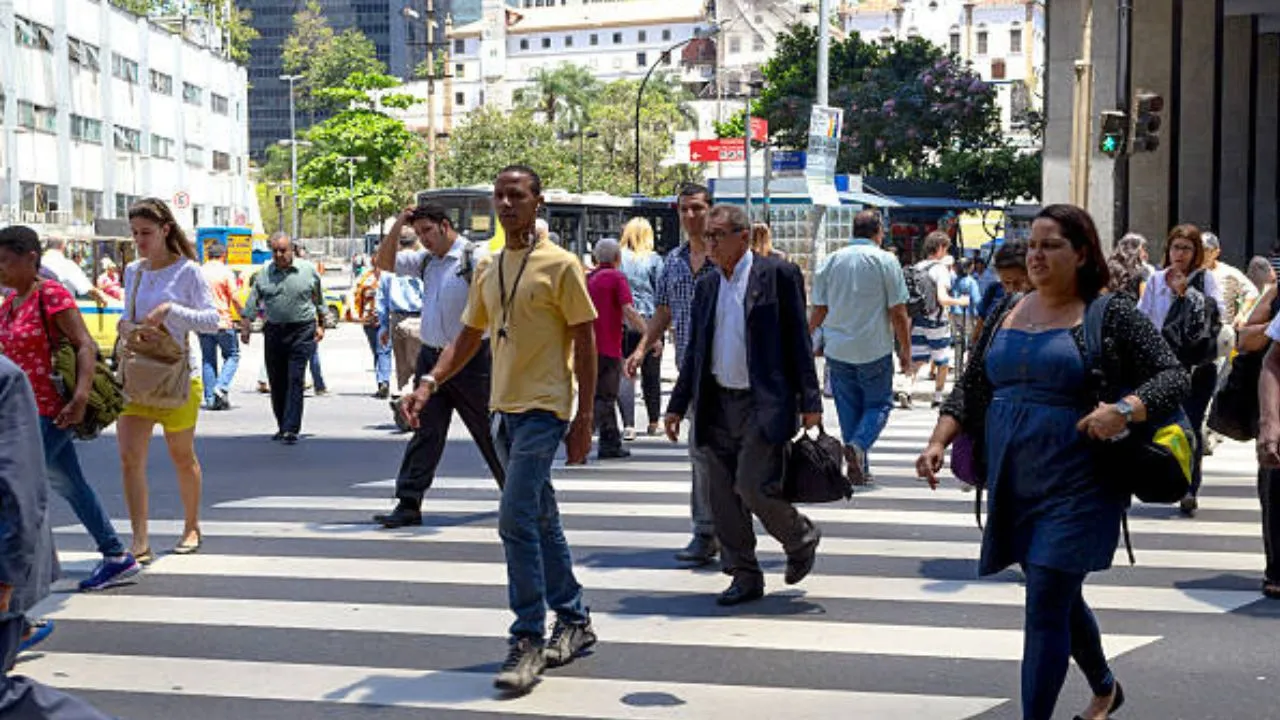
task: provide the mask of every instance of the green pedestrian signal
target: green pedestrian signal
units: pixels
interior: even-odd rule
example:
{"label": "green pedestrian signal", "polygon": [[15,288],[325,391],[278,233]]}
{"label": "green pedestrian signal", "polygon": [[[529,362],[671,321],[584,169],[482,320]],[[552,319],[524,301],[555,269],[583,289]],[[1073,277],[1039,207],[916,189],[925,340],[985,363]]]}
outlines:
{"label": "green pedestrian signal", "polygon": [[1112,158],[1124,153],[1126,148],[1127,134],[1129,123],[1128,118],[1123,111],[1103,111],[1101,126],[1100,151]]}

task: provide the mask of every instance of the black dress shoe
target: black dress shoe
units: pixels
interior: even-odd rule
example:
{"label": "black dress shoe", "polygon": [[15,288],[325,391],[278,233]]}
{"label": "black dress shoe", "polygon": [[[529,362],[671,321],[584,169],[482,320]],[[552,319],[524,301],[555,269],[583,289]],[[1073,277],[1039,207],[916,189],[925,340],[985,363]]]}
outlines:
{"label": "black dress shoe", "polygon": [[283,434],[281,441],[284,445],[295,445],[299,442],[299,437],[297,433],[288,432]]}
{"label": "black dress shoe", "polygon": [[687,547],[676,553],[675,558],[683,562],[691,562],[703,565],[713,562],[719,552],[719,545],[715,537],[708,535],[695,535]]}
{"label": "black dress shoe", "polygon": [[619,459],[623,459],[631,457],[631,453],[630,450],[623,448],[617,448],[615,449],[603,449],[598,451],[597,456],[597,460]]}
{"label": "black dress shoe", "polygon": [[398,505],[391,513],[375,515],[373,520],[388,529],[392,529],[409,526],[422,526],[422,516],[420,510],[404,503]]}
{"label": "black dress shoe", "polygon": [[747,602],[757,600],[764,596],[764,585],[762,579],[749,579],[742,577],[735,577],[730,586],[717,597],[717,604],[723,606],[733,606]]}
{"label": "black dress shoe", "polygon": [[789,585],[797,584],[807,576],[813,568],[816,558],[816,551],[821,538],[821,531],[819,527],[814,525],[811,532],[812,538],[795,552],[788,555],[785,576],[785,582]]}
{"label": "black dress shoe", "polygon": [[272,441],[278,442],[283,440],[286,434],[285,432],[281,431],[275,433],[271,438]]}

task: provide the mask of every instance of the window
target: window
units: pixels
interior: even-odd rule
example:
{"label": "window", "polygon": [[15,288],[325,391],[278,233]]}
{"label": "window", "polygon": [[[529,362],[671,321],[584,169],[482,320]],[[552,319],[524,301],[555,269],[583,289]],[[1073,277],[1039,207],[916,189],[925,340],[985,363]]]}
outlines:
{"label": "window", "polygon": [[223,206],[215,206],[213,209],[213,225],[222,227],[231,225],[231,208]]}
{"label": "window", "polygon": [[615,45],[623,43],[623,33],[619,32],[615,32],[612,36],[612,41]]}
{"label": "window", "polygon": [[729,37],[729,53],[736,54],[741,52],[741,37],[736,35]]}
{"label": "window", "polygon": [[227,97],[212,93],[210,95],[210,107],[213,112],[220,115],[229,115],[229,102]]}
{"label": "window", "polygon": [[454,77],[460,79],[465,77],[465,65],[460,63],[454,65]]}
{"label": "window", "polygon": [[153,157],[172,160],[174,157],[174,140],[156,134],[152,134],[150,138],[150,152]]}
{"label": "window", "polygon": [[139,153],[142,149],[142,139],[141,132],[137,130],[121,126],[114,126],[114,146],[117,151],[132,153]]}
{"label": "window", "polygon": [[213,171],[226,172],[230,171],[231,165],[231,156],[227,153],[217,151],[213,151],[212,156],[212,167]]}
{"label": "window", "polygon": [[80,223],[91,224],[102,215],[103,205],[103,194],[98,191],[76,188],[72,188],[72,210],[74,219]]}
{"label": "window", "polygon": [[72,65],[94,72],[100,72],[100,52],[98,47],[74,38],[68,38],[68,56]]}
{"label": "window", "polygon": [[637,67],[644,68],[648,66],[647,57],[647,52],[636,52],[636,59]]}
{"label": "window", "polygon": [[977,33],[976,52],[980,55],[984,55],[988,53],[989,37],[987,30],[982,30]]}
{"label": "window", "polygon": [[647,41],[647,31],[643,30],[639,30],[637,34],[637,42],[643,43]]}
{"label": "window", "polygon": [[466,44],[465,40],[461,39],[456,39],[454,42],[454,52],[457,54],[465,54],[466,50]]}
{"label": "window", "polygon": [[520,50],[529,50],[529,43],[528,39],[520,39],[519,46]]}
{"label": "window", "polygon": [[1006,78],[1006,64],[1004,58],[994,58],[991,62],[991,78],[994,80],[1002,80]]}
{"label": "window", "polygon": [[466,103],[465,100],[465,92],[455,92],[455,105],[461,108],[465,108]]}
{"label": "window", "polygon": [[53,38],[53,32],[51,28],[29,20],[20,16],[14,16],[14,30],[15,42],[19,45],[49,52],[52,52]]}
{"label": "window", "polygon": [[949,51],[954,54],[960,54],[961,50],[961,34],[957,31],[952,31],[949,40]]}
{"label": "window", "polygon": [[71,137],[77,141],[97,144],[101,144],[102,138],[102,125],[101,121],[73,114],[71,117]]}
{"label": "window", "polygon": [[154,70],[150,70],[150,84],[152,91],[161,94],[168,96],[172,96],[173,92],[173,79],[170,75]]}
{"label": "window", "polygon": [[117,53],[113,53],[112,58],[112,74],[116,77],[121,79],[131,84],[138,84],[139,80],[138,64],[134,61]]}
{"label": "window", "polygon": [[1010,30],[1010,52],[1014,54],[1018,54],[1022,53],[1023,36],[1021,28],[1016,27]]}
{"label": "window", "polygon": [[116,193],[116,208],[115,217],[119,219],[123,219],[127,217],[129,208],[140,200],[139,196]]}
{"label": "window", "polygon": [[29,129],[51,133],[57,133],[56,109],[52,107],[36,105],[26,101],[18,101],[18,107],[19,125]]}
{"label": "window", "polygon": [[183,100],[188,104],[199,106],[203,105],[203,89],[198,86],[184,82],[183,85]]}
{"label": "window", "polygon": [[21,208],[23,212],[41,213],[56,212],[58,208],[57,197],[57,187],[36,183],[22,182],[20,186],[21,192]]}
{"label": "window", "polygon": [[197,167],[204,167],[204,152],[203,148],[197,145],[189,144],[184,145],[184,157],[187,164]]}
{"label": "window", "polygon": [[592,33],[589,38],[589,45],[594,46],[599,46],[599,35],[595,33]]}
{"label": "window", "polygon": [[672,54],[669,52],[664,52],[660,60],[663,66],[670,66],[672,63]]}
{"label": "window", "polygon": [[752,44],[754,52],[763,52],[765,49],[765,41],[763,36],[758,34],[754,35]]}
{"label": "window", "polygon": [[571,35],[566,35],[564,38],[564,47],[569,48],[574,47],[574,37]]}
{"label": "window", "polygon": [[550,49],[552,46],[552,42],[551,38],[547,37],[541,39],[541,45],[542,49]]}

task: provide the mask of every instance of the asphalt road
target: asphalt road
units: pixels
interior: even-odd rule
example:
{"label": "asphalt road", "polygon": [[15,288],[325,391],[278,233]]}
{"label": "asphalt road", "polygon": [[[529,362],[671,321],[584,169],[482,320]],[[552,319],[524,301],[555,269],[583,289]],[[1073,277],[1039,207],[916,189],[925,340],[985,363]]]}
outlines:
{"label": "asphalt road", "polygon": [[[134,585],[91,596],[65,591],[93,563],[92,544],[59,499],[52,502],[67,579],[43,609],[59,626],[52,638],[20,663],[18,671],[82,695],[111,713],[138,720],[264,718],[283,719],[541,717],[640,718],[1017,718],[1022,590],[1014,573],[981,583],[974,579],[978,537],[971,498],[952,483],[932,494],[911,477],[911,465],[932,424],[931,411],[896,412],[872,461],[880,483],[851,502],[805,509],[826,530],[815,574],[794,589],[781,584],[783,557],[773,540],[761,536],[770,595],[749,606],[725,611],[713,601],[728,579],[712,570],[686,570],[670,554],[687,541],[687,460],[683,446],[642,437],[631,460],[555,471],[562,514],[601,641],[594,654],[552,673],[526,698],[499,700],[490,687],[508,623],[502,549],[496,535],[496,492],[460,423],[455,423],[424,527],[387,533],[367,524],[371,513],[391,508],[390,487],[406,437],[396,434],[386,403],[372,399],[372,364],[359,328],[345,325],[323,342],[322,360],[331,396],[307,401],[303,443],[285,448],[266,439],[274,430],[267,398],[254,392],[262,338],[246,351],[229,412],[204,414],[198,443],[205,474],[204,551],[192,557],[162,556]],[[1262,561],[1250,447],[1229,445],[1208,461],[1202,514],[1188,521],[1167,508],[1138,507],[1131,516],[1137,564],[1094,575],[1086,586],[1129,701],[1119,717],[1177,719],[1275,718],[1280,674],[1280,604],[1260,599],[1257,589]],[[175,543],[181,515],[174,480],[158,438],[152,449],[153,542],[158,550]],[[110,511],[127,531],[113,438],[80,446],[82,460]],[[1063,719],[1082,709],[1089,690],[1073,669],[1058,712]]]}

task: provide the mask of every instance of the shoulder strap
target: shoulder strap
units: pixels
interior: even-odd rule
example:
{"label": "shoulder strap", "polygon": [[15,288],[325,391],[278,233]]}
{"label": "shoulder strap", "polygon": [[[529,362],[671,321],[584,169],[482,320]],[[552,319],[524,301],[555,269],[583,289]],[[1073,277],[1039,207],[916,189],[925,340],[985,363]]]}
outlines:
{"label": "shoulder strap", "polygon": [[135,264],[134,269],[133,287],[130,292],[130,299],[129,303],[130,309],[130,322],[137,324],[136,311],[136,299],[140,284],[142,268],[140,264]]}
{"label": "shoulder strap", "polygon": [[1090,367],[1099,367],[1102,361],[1103,349],[1102,334],[1105,315],[1113,295],[1109,293],[1100,295],[1090,302],[1086,310],[1083,324],[1085,339],[1085,347]]}
{"label": "shoulder strap", "polygon": [[43,284],[47,281],[42,280],[37,283],[35,293],[37,302],[38,311],[51,355],[56,351],[54,338],[49,326],[50,319],[43,301]]}

